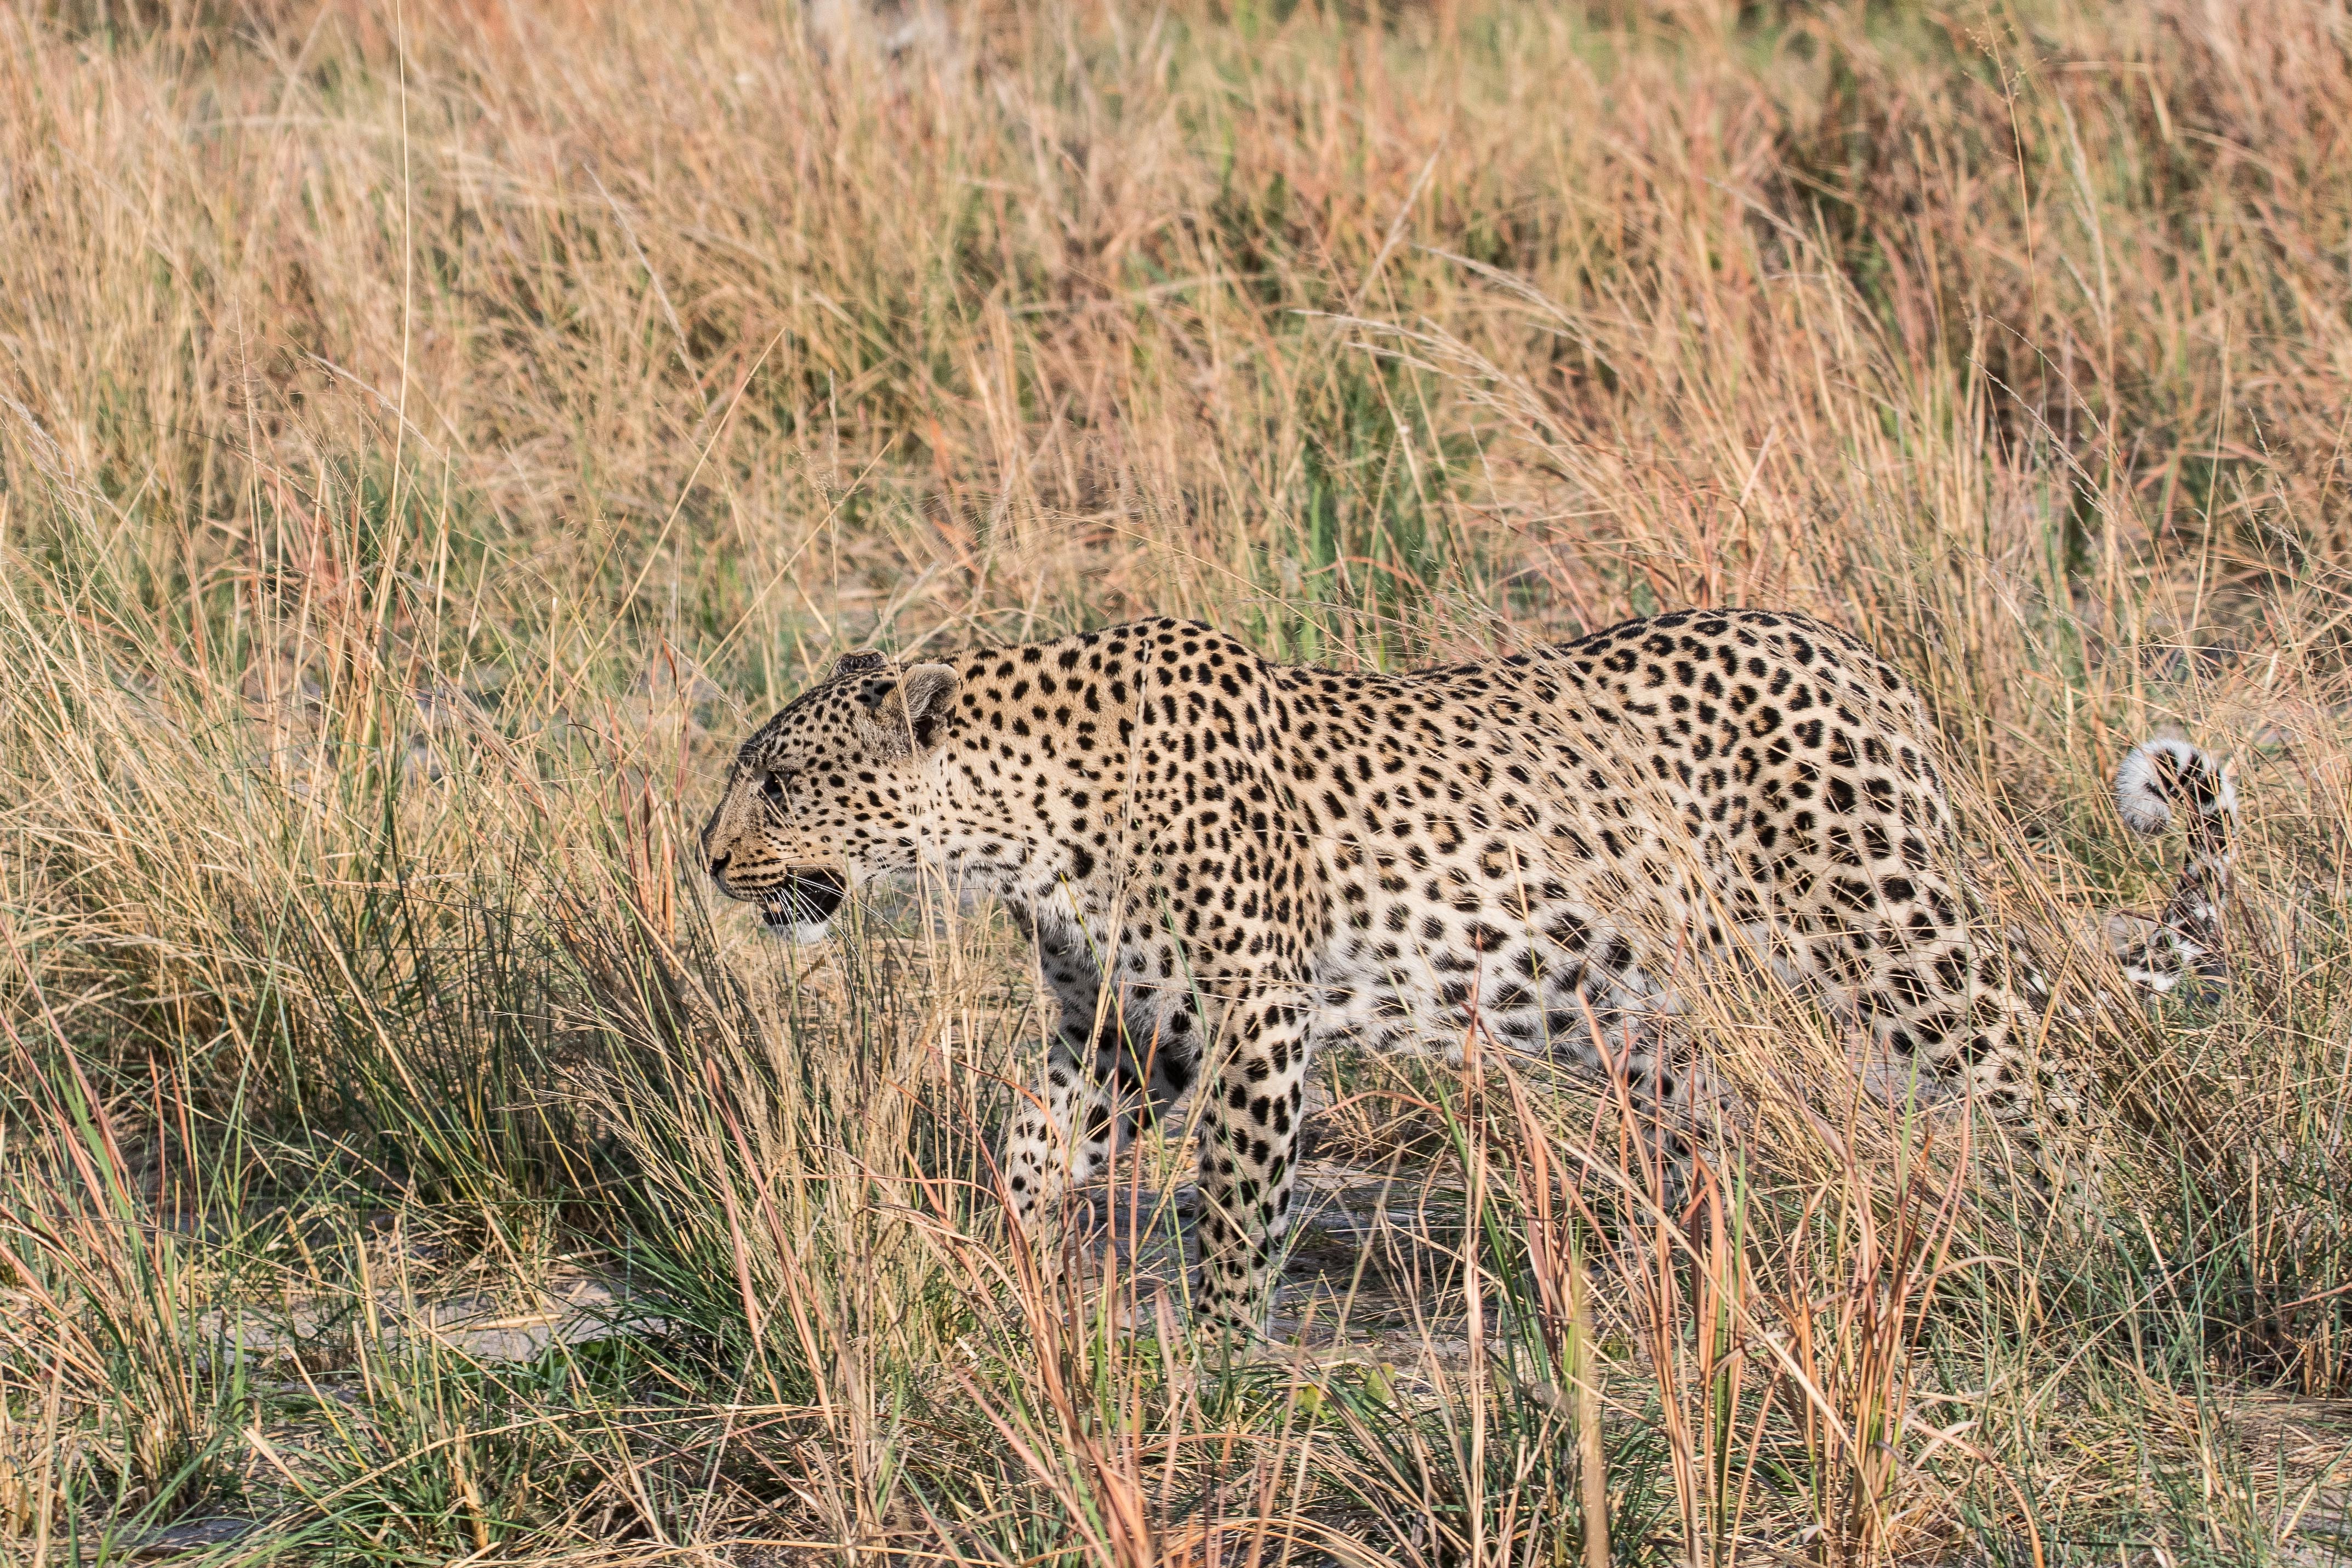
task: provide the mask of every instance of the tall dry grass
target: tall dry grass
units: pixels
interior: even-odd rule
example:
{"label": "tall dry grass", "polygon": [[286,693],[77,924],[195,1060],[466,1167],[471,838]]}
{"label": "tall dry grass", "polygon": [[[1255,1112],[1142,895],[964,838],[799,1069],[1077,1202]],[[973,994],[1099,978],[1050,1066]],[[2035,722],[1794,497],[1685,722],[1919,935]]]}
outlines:
{"label": "tall dry grass", "polygon": [[[219,1558],[1486,1563],[2306,1559],[2340,1546],[2352,1323],[2347,943],[2347,393],[2352,380],[2352,25],[2340,3],[1691,5],[638,6],[59,2],[0,15],[0,1537],[42,1563],[200,1543]],[[2159,899],[2168,862],[2124,843],[2103,780],[2133,739],[2171,726],[2236,756],[2248,816],[2231,988],[2064,1040],[2105,1087],[2112,1179],[2092,1218],[2053,1229],[1964,1171],[1965,1130],[1841,1096],[1827,1020],[1726,977],[1697,1025],[1756,1113],[1720,1140],[1694,1207],[1671,1217],[1607,1092],[1473,1051],[1473,1070],[1334,1061],[1326,1146],[1403,1153],[1359,1251],[1300,1312],[1306,1352],[1241,1356],[1187,1338],[1169,1245],[1172,1135],[1101,1196],[1134,1242],[1050,1290],[988,1198],[990,1134],[1041,1032],[1017,944],[992,915],[875,900],[834,949],[781,956],[706,904],[688,846],[727,747],[841,645],[947,646],[1176,610],[1220,620],[1281,656],[1386,664],[1524,642],[1676,603],[1771,601],[1848,624],[1913,671],[1944,729],[1991,903],[2045,935],[2074,910]],[[454,1324],[459,1312],[541,1330],[516,1345]],[[601,1323],[550,1304],[592,1280]]]}

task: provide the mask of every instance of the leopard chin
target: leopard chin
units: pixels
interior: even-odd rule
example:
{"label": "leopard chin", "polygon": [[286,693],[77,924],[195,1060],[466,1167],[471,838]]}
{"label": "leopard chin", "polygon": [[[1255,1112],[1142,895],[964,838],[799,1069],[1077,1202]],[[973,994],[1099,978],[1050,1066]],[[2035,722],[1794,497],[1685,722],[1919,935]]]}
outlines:
{"label": "leopard chin", "polygon": [[832,917],[814,920],[798,917],[800,913],[795,905],[787,902],[761,904],[759,913],[761,932],[769,938],[794,946],[811,946],[824,942],[830,936],[834,923]]}
{"label": "leopard chin", "polygon": [[758,898],[759,917],[764,933],[796,946],[824,941],[849,888],[845,877],[828,869],[808,869],[792,873],[781,886],[767,891]]}

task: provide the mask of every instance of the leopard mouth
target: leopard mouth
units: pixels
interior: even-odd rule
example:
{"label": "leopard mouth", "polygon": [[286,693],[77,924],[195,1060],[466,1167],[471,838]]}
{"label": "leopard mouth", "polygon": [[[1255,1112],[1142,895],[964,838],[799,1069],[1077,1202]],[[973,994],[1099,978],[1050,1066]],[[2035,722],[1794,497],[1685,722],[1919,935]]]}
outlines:
{"label": "leopard mouth", "polygon": [[821,939],[846,894],[846,879],[835,871],[819,868],[793,870],[779,886],[762,892],[759,899],[759,915],[763,926],[772,932],[803,941]]}

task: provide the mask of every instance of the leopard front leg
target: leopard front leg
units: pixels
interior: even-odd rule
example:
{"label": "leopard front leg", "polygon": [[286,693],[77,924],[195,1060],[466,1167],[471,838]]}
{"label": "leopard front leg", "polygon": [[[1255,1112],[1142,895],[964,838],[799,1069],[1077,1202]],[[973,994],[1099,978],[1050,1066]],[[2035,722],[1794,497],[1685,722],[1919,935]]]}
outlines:
{"label": "leopard front leg", "polygon": [[1006,1129],[1001,1176],[1015,1222],[1034,1249],[1049,1279],[1060,1269],[1059,1221],[1067,1189],[1097,1176],[1133,1135],[1189,1087],[1197,1035],[1189,1009],[1165,1004],[1148,1035],[1136,1029],[1136,1009],[1106,999],[1097,973],[1084,956],[1041,942],[1045,977],[1060,1004],[1060,1022],[1043,1077],[1020,1105]]}
{"label": "leopard front leg", "polygon": [[1066,1188],[1097,1176],[1140,1127],[1150,1124],[1190,1084],[1188,1063],[1175,1041],[1123,1041],[1083,1048],[1091,1061],[1084,1061],[1066,1036],[1056,1040],[1040,1083],[1027,1095],[1008,1126],[1001,1165],[1015,1218],[1026,1234],[1038,1237]]}
{"label": "leopard front leg", "polygon": [[1095,1087],[1066,1040],[1056,1039],[1039,1084],[1024,1097],[1007,1127],[999,1171],[1014,1221],[1052,1273],[1057,1265],[1059,1252],[1055,1225],[1064,1196],[1073,1178],[1082,1181],[1092,1174],[1093,1154],[1073,1146],[1071,1135],[1081,1094],[1090,1103],[1095,1097]]}
{"label": "leopard front leg", "polygon": [[1294,1187],[1296,1143],[1303,1104],[1311,1007],[1307,992],[1277,987],[1228,1006],[1213,1069],[1204,1085],[1200,1152],[1196,1316],[1206,1326],[1252,1333],[1262,1332],[1268,1310],[1268,1268],[1288,1226]]}

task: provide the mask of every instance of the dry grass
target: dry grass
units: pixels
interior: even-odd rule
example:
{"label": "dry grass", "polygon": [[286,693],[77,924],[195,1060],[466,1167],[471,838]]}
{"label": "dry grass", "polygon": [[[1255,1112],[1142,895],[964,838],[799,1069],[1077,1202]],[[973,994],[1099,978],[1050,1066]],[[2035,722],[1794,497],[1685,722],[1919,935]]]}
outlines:
{"label": "dry grass", "polygon": [[[27,1563],[110,1561],[217,1529],[219,1560],[1463,1563],[2314,1561],[2341,1549],[2352,1379],[2352,935],[2351,476],[2352,21],[2339,0],[1966,0],[1942,12],[1867,4],[1003,5],[534,6],[440,0],[56,0],[0,14],[0,1538]],[[1817,1015],[1726,984],[1703,1028],[1759,1108],[1684,1225],[1662,1225],[1602,1090],[1483,1068],[1332,1062],[1328,1149],[1408,1151],[1320,1289],[1294,1292],[1307,1351],[1234,1360],[1182,1334],[1166,1254],[1171,1145],[1123,1174],[1134,1249],[1049,1289],[985,1197],[989,1134],[1040,1032],[1018,948],[994,916],[874,903],[855,941],[789,957],[757,946],[679,862],[728,745],[840,645],[947,646],[1181,609],[1291,656],[1388,664],[1540,638],[1674,603],[1799,605],[1868,635],[1918,676],[1945,730],[1990,887],[2022,918],[2160,896],[2166,861],[2125,846],[2102,780],[2132,739],[2173,726],[2235,755],[2250,814],[2234,987],[2082,1040],[2117,1109],[2105,1206],[2069,1232],[2023,1220],[1957,1158],[1966,1131],[1788,1086],[1841,1052]],[[521,1348],[449,1326],[455,1314],[530,1326]],[[548,1306],[593,1281],[603,1326]]]}

